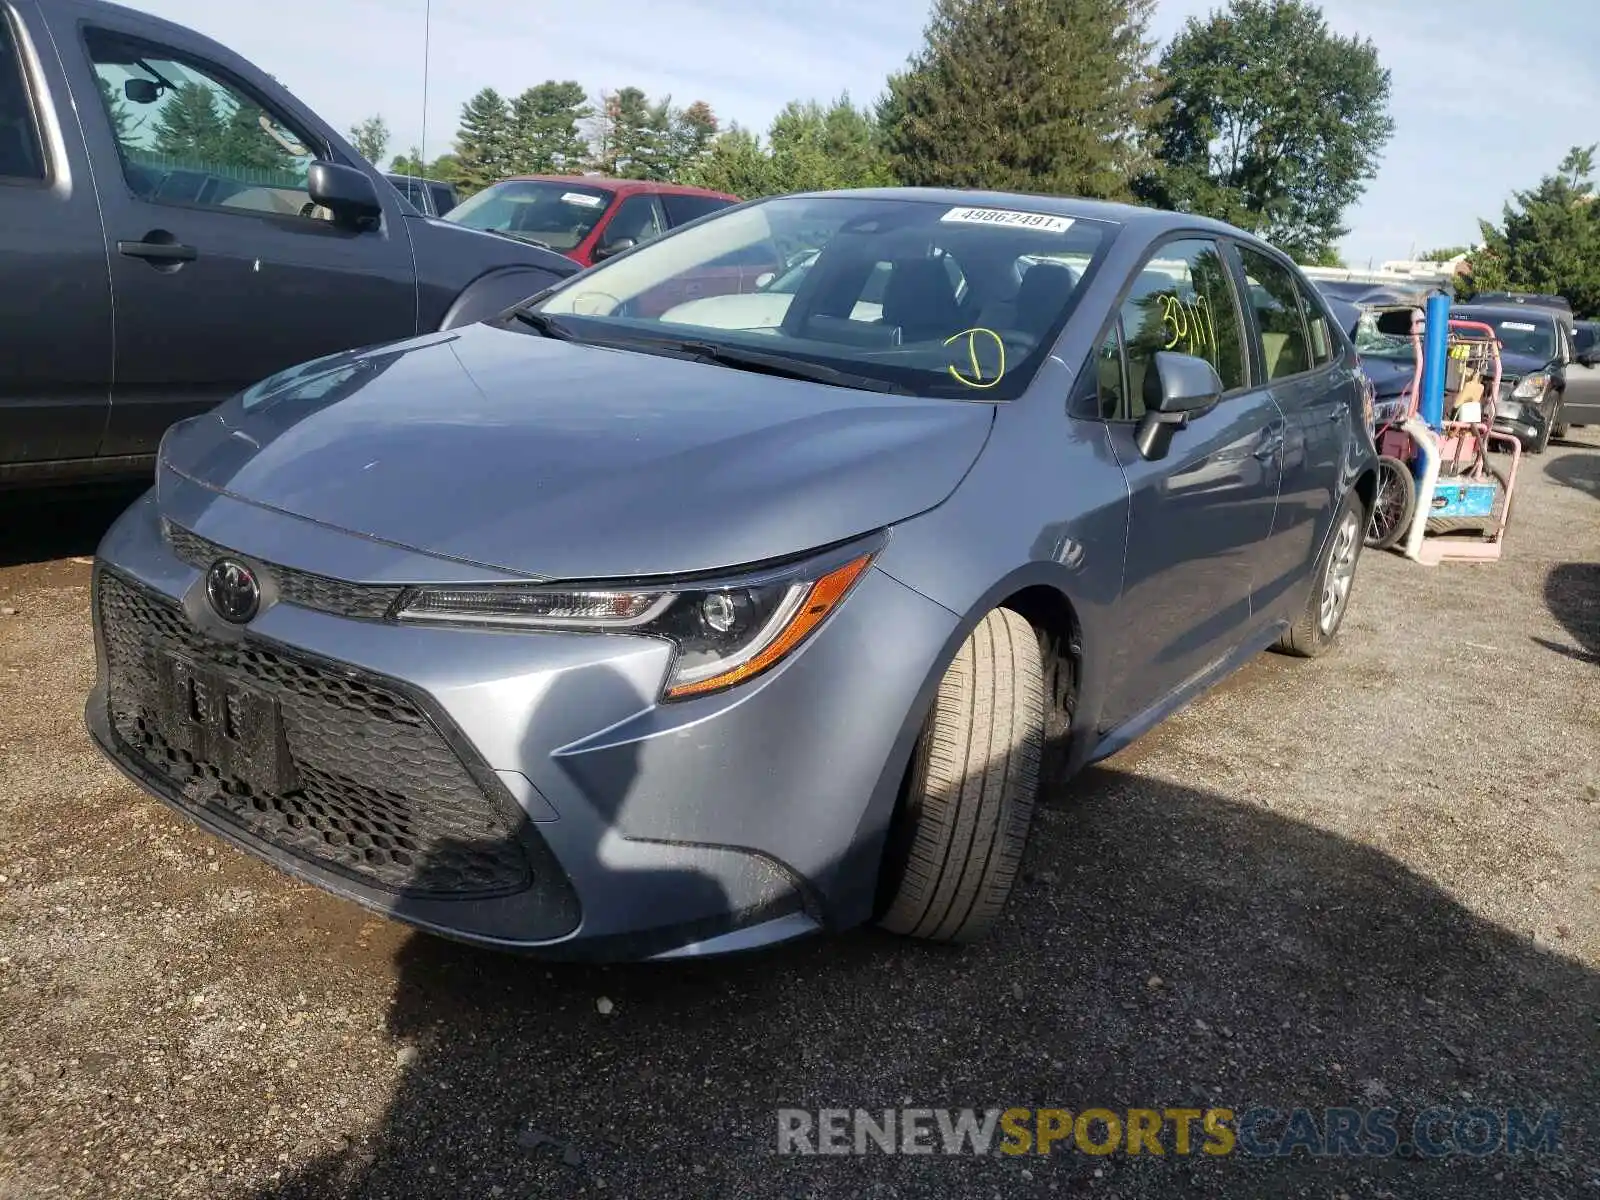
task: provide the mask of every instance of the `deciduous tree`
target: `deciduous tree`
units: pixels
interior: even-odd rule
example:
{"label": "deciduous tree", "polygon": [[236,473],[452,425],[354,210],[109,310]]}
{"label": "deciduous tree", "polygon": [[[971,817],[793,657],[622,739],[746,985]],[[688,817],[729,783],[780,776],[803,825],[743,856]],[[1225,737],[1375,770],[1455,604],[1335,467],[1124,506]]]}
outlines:
{"label": "deciduous tree", "polygon": [[381,114],[376,114],[352,126],[349,131],[349,138],[353,146],[362,157],[376,165],[382,162],[390,141],[390,131],[385,120]]}
{"label": "deciduous tree", "polygon": [[1161,206],[1210,215],[1259,233],[1304,261],[1326,257],[1346,231],[1341,219],[1373,176],[1394,124],[1388,113],[1390,77],[1369,40],[1332,33],[1319,8],[1305,0],[1231,0],[1228,9],[1190,20],[1161,56],[1163,113],[1154,129],[1161,160],[1160,169],[1139,181],[1140,197]]}

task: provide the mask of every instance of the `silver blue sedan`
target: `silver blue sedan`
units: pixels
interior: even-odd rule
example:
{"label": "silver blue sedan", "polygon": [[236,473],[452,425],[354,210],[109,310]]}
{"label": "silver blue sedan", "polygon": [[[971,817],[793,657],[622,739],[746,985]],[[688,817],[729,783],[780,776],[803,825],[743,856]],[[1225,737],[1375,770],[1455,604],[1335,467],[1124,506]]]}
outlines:
{"label": "silver blue sedan", "polygon": [[[1289,259],[1238,229],[1189,216],[1071,200],[987,193],[889,190],[773,198],[731,208],[628,251],[483,324],[320,360],[272,378],[167,434],[154,488],[117,522],[100,547],[93,590],[100,673],[86,715],[101,748],[136,782],[212,832],[305,880],[425,929],[482,944],[573,957],[628,959],[723,953],[873,921],[903,934],[961,943],[1001,919],[1041,788],[1117,750],[1266,647],[1312,657],[1330,647],[1344,617],[1375,480],[1366,391],[1350,341]],[[746,263],[793,263],[782,284]]]}

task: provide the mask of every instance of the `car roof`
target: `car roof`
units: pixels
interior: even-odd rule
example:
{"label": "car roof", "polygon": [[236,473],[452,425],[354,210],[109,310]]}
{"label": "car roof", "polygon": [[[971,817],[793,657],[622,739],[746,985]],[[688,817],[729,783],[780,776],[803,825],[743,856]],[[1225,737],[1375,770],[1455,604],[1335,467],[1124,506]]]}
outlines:
{"label": "car roof", "polygon": [[1529,306],[1501,303],[1481,305],[1468,302],[1451,306],[1451,316],[1461,313],[1469,313],[1475,316],[1490,317],[1496,320],[1527,321],[1534,318],[1542,318],[1545,323],[1554,325],[1558,318],[1558,311],[1538,305]]}
{"label": "car roof", "polygon": [[552,182],[596,188],[622,194],[639,192],[709,196],[736,202],[740,199],[730,194],[692,186],[647,180],[626,179],[595,175],[528,174],[509,177],[498,182],[527,181]]}
{"label": "car roof", "polygon": [[890,199],[915,200],[957,206],[1020,209],[1045,214],[1111,222],[1148,235],[1155,235],[1168,230],[1201,230],[1240,239],[1258,245],[1267,245],[1259,237],[1221,221],[1206,217],[1117,202],[1039,194],[944,188],[923,188],[901,187],[801,193],[801,198],[818,198],[828,196],[853,196],[865,199]]}

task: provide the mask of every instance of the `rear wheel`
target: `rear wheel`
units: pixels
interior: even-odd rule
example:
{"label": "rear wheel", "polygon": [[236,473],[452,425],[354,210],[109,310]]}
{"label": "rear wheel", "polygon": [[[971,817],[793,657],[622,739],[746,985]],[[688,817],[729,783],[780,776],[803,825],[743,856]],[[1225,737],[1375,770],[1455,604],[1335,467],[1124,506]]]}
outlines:
{"label": "rear wheel", "polygon": [[1366,535],[1366,546],[1376,549],[1388,549],[1401,539],[1409,529],[1415,508],[1416,484],[1409,465],[1399,459],[1383,455],[1378,461],[1374,503]]}
{"label": "rear wheel", "polygon": [[1367,517],[1358,494],[1352,489],[1345,497],[1336,515],[1330,536],[1313,573],[1313,579],[1303,611],[1277,644],[1279,651],[1299,657],[1318,657],[1333,646],[1345,613],[1364,539],[1362,535],[1363,524]]}
{"label": "rear wheel", "polygon": [[938,695],[919,738],[884,862],[881,926],[889,931],[937,941],[963,943],[978,940],[996,924],[1019,869],[1039,788],[1045,717],[1045,684],[1037,634],[1025,619],[1010,610],[996,610],[986,616],[961,648],[939,685]]}

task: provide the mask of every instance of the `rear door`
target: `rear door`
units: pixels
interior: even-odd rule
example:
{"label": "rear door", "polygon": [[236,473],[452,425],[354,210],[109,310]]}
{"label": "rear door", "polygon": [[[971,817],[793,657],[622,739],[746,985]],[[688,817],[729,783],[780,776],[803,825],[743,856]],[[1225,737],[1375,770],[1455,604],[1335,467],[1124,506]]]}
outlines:
{"label": "rear door", "polygon": [[155,33],[134,15],[109,8],[61,46],[96,163],[116,299],[117,337],[114,391],[102,454],[150,453],[172,421],[206,410],[236,391],[285,367],[333,352],[406,337],[415,332],[417,302],[411,249],[398,193],[378,176],[372,176],[384,212],[380,229],[361,231],[336,224],[310,201],[305,185],[308,168],[318,157],[338,161],[334,148],[263,75],[205,40],[163,26]]}
{"label": "rear door", "polygon": [[1564,423],[1580,425],[1600,425],[1600,324],[1585,322],[1578,325],[1574,332],[1575,359],[1565,367],[1565,388],[1562,407]]}
{"label": "rear door", "polygon": [[[1103,723],[1109,729],[1134,716],[1198,675],[1245,640],[1252,626],[1250,600],[1256,561],[1271,529],[1279,489],[1284,422],[1269,391],[1252,386],[1242,318],[1234,278],[1220,244],[1211,238],[1190,236],[1163,243],[1129,283],[1119,317],[1100,347],[1093,397],[1129,486],[1130,514],[1122,606],[1126,635],[1114,649],[1112,678]],[[1155,354],[1164,350],[1195,354],[1214,364],[1226,390],[1217,406],[1176,431],[1166,458],[1146,461],[1134,441]]]}
{"label": "rear door", "polygon": [[1303,586],[1331,520],[1343,483],[1341,465],[1353,415],[1359,413],[1357,377],[1336,362],[1331,320],[1322,304],[1287,263],[1250,245],[1236,246],[1246,304],[1247,326],[1257,373],[1285,419],[1282,484],[1270,538],[1259,561],[1253,592],[1253,612],[1282,615],[1303,601]]}
{"label": "rear door", "polygon": [[[25,28],[16,12],[0,0],[0,281],[0,479],[12,464],[90,458],[99,444],[108,409],[113,357],[111,292],[104,240],[88,163],[74,124],[57,121],[56,112],[70,113],[70,100],[49,56],[46,30]],[[30,5],[31,21],[43,20]]]}

